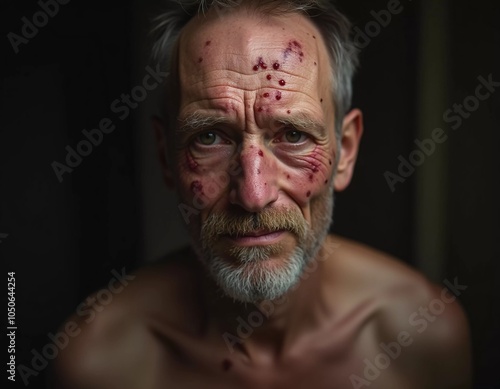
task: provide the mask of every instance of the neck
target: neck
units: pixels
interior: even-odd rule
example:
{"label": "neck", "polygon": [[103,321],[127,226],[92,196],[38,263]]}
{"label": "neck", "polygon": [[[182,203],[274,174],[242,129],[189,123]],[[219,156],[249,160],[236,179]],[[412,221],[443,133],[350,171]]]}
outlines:
{"label": "neck", "polygon": [[324,306],[321,291],[321,275],[325,257],[325,250],[321,249],[305,268],[298,281],[286,294],[277,299],[261,301],[254,303],[242,303],[227,297],[209,276],[205,276],[203,284],[206,310],[212,332],[222,338],[230,352],[240,352],[249,359],[254,361],[266,358],[278,359],[287,354],[310,329],[318,325],[319,319]]}

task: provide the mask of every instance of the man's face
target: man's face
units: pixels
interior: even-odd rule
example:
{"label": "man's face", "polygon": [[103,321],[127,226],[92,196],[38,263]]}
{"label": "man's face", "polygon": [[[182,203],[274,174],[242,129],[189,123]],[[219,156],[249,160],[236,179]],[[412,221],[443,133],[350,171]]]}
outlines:
{"label": "man's face", "polygon": [[220,18],[215,15],[206,19],[193,18],[181,36],[179,56],[180,104],[179,114],[180,128],[171,131],[175,145],[172,167],[181,204],[199,212],[189,215],[189,230],[195,247],[215,280],[227,294],[239,300],[252,302],[279,297],[298,281],[304,265],[316,255],[330,224],[333,205],[333,170],[336,163],[333,106],[331,95],[330,65],[325,45],[319,32],[304,16],[293,14],[276,17],[267,17],[252,11],[241,10]]}

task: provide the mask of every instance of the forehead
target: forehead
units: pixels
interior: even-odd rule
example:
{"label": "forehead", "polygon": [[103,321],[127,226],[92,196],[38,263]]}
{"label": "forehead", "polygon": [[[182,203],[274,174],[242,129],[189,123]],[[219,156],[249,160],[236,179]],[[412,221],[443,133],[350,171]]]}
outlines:
{"label": "forehead", "polygon": [[264,15],[258,11],[247,9],[238,9],[220,15],[213,11],[205,17],[194,17],[183,31],[179,44],[179,76],[183,95],[199,94],[209,90],[215,90],[213,86],[234,86],[243,90],[254,90],[271,85],[271,80],[278,89],[285,86],[279,82],[285,82],[286,88],[295,89],[318,101],[322,98],[330,100],[331,80],[330,62],[325,44],[319,31],[306,16],[296,13],[291,13],[278,16]]}

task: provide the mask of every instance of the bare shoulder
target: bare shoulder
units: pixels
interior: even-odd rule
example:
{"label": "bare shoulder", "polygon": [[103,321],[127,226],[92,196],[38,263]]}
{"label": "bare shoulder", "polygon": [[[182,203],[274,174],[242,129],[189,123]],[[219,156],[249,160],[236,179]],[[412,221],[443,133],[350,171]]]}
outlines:
{"label": "bare shoulder", "polygon": [[376,329],[380,342],[387,344],[394,342],[399,344],[402,349],[408,348],[408,352],[394,363],[405,369],[410,365],[419,366],[425,371],[430,387],[449,388],[470,388],[471,367],[469,331],[467,318],[457,298],[462,293],[466,293],[467,285],[461,285],[457,278],[445,280],[438,285],[431,282],[419,272],[387,254],[352,241],[335,236],[330,238],[334,243],[335,251],[332,271],[343,275],[344,283],[343,288],[347,293],[356,295],[359,300],[372,299],[378,307],[376,317]]}
{"label": "bare shoulder", "polygon": [[74,314],[61,326],[60,331],[67,332],[68,327],[72,329],[68,344],[61,350],[54,364],[54,374],[61,388],[115,388],[140,387],[144,385],[143,379],[148,379],[152,362],[164,354],[152,330],[160,325],[189,330],[189,323],[193,323],[194,310],[188,309],[190,299],[195,293],[192,289],[194,275],[188,264],[191,259],[183,260],[182,255],[189,255],[181,252],[166,262],[144,266],[134,273],[128,274],[122,271],[113,272],[114,276],[107,285],[87,298],[76,309]]}

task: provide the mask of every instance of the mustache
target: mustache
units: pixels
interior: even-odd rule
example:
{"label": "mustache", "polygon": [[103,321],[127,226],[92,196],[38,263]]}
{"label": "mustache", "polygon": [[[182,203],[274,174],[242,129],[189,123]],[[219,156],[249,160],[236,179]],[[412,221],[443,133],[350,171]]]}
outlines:
{"label": "mustache", "polygon": [[213,244],[222,236],[227,235],[237,237],[247,235],[259,231],[274,232],[284,230],[292,232],[302,241],[307,236],[308,225],[306,221],[299,210],[284,207],[266,209],[258,213],[241,213],[231,212],[215,213],[211,214],[203,224],[201,231],[202,240],[209,244]]}

